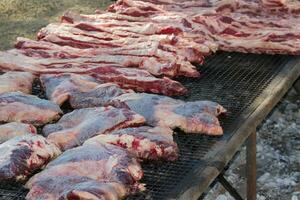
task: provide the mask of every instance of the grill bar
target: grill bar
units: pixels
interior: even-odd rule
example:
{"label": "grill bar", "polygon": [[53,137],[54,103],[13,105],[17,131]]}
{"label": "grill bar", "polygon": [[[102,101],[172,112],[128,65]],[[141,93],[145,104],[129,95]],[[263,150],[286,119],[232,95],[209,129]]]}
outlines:
{"label": "grill bar", "polygon": [[[295,57],[288,56],[256,55],[252,54],[230,53],[220,52],[208,58],[206,64],[202,66],[197,66],[203,75],[200,79],[183,78],[179,79],[190,91],[190,95],[180,98],[186,101],[199,100],[211,100],[219,103],[229,110],[228,114],[221,117],[221,123],[224,128],[224,136],[220,137],[212,137],[193,134],[187,134],[177,131],[175,138],[180,150],[180,155],[179,160],[175,162],[151,163],[144,163],[143,167],[145,174],[142,182],[147,184],[147,192],[127,198],[140,200],[149,199],[165,199],[174,198],[189,186],[183,180],[192,179],[194,175],[194,170],[200,171],[210,165],[218,165],[218,163],[209,163],[206,159],[211,152],[214,152],[218,146],[222,141],[229,140],[238,126],[248,115],[254,111],[263,99],[259,97],[266,88],[275,78],[279,78],[280,73],[288,62]],[[27,191],[19,186],[6,185],[0,183],[0,199],[10,200],[23,199]],[[37,89],[35,93],[43,97],[43,93]]]}

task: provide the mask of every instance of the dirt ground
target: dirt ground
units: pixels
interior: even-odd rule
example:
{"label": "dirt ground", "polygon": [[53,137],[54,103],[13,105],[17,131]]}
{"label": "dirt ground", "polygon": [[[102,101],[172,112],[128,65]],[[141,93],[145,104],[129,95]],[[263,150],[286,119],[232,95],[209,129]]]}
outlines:
{"label": "dirt ground", "polygon": [[34,39],[38,30],[51,22],[58,22],[59,18],[65,10],[71,10],[80,12],[85,13],[93,13],[97,9],[103,9],[113,2],[109,0],[0,0],[0,50],[8,49],[12,47],[17,36],[18,37],[25,37]]}

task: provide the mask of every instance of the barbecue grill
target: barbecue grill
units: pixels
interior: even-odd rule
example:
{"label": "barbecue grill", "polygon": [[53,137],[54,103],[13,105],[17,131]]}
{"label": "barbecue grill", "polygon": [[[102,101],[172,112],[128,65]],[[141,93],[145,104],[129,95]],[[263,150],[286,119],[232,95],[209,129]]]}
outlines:
{"label": "barbecue grill", "polygon": [[[200,79],[183,78],[178,80],[187,87],[190,92],[188,96],[179,98],[187,101],[198,100],[211,100],[219,103],[228,109],[228,114],[219,118],[224,128],[224,135],[221,137],[212,137],[194,134],[186,134],[176,131],[175,139],[178,144],[180,151],[180,156],[178,161],[174,162],[152,163],[144,163],[143,167],[145,174],[142,182],[146,184],[147,188],[146,192],[127,198],[136,200],[153,199],[157,200],[164,199],[197,199],[202,193],[206,191],[210,184],[217,178],[237,200],[241,198],[222,176],[223,170],[243,143],[247,140],[247,159],[248,189],[248,199],[254,199],[256,195],[255,188],[255,130],[257,126],[271,110],[291,86],[300,74],[300,59],[292,56],[242,54],[238,53],[230,53],[220,52],[208,58],[205,65],[197,67],[203,73]],[[21,185],[9,185],[0,183],[0,199],[11,200],[15,200],[24,199],[27,192]],[[36,88],[35,93],[39,95],[43,94]]]}

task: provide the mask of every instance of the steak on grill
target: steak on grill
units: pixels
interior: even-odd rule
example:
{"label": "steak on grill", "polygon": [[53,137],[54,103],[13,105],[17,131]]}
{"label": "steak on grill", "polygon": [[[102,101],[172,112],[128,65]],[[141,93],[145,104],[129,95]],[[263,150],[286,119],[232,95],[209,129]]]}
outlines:
{"label": "steak on grill", "polygon": [[111,99],[125,93],[118,85],[110,83],[101,84],[89,75],[67,74],[49,74],[45,75],[41,75],[40,78],[42,84],[46,92],[46,95],[48,99],[61,106],[65,101],[69,101],[72,108],[79,108],[92,107],[107,106]]}
{"label": "steak on grill", "polygon": [[1,125],[0,126],[0,144],[4,142],[17,136],[28,134],[28,133],[33,134],[37,134],[37,131],[35,127],[29,124],[27,124],[16,122],[13,122]]}
{"label": "steak on grill", "polygon": [[43,129],[43,133],[49,141],[56,143],[63,151],[83,144],[86,140],[96,135],[109,133],[112,131],[120,129],[140,125],[145,123],[145,119],[141,116],[128,109],[118,109],[110,106],[108,107],[86,108],[74,110],[74,111],[65,115],[55,124],[50,124],[46,125]]}
{"label": "steak on grill", "polygon": [[[26,199],[35,199],[39,196],[39,199],[59,199],[59,197],[67,194],[71,194],[70,191],[75,191],[79,184],[85,184],[86,181],[99,182],[95,186],[100,186],[99,184],[106,187],[104,192],[114,196],[119,196],[124,197],[136,189],[139,189],[142,185],[137,182],[143,177],[143,172],[140,165],[134,156],[130,154],[125,150],[116,146],[99,144],[97,145],[84,145],[64,152],[60,157],[49,163],[45,169],[31,178],[25,186],[30,189]],[[82,186],[84,190],[93,189]],[[116,182],[112,186],[110,182]],[[109,185],[113,187],[113,189],[109,189]],[[118,191],[118,195],[114,194]]]}
{"label": "steak on grill", "polygon": [[41,168],[51,160],[56,157],[61,153],[59,149],[53,144],[48,142],[45,138],[39,135],[35,134],[25,134],[27,135],[17,136],[1,144],[0,145],[0,181],[24,181],[30,175],[37,170]]}
{"label": "steak on grill", "polygon": [[107,143],[119,146],[126,149],[130,152],[136,156],[141,159],[160,160],[164,160],[173,161],[178,158],[178,149],[177,145],[173,140],[173,132],[170,128],[166,127],[156,127],[140,126],[142,127],[128,128],[118,130],[108,134],[102,134],[94,137],[86,141],[85,144],[92,144]]}
{"label": "steak on grill", "polygon": [[0,93],[9,92],[14,92],[19,91],[27,94],[31,94],[33,81],[34,81],[34,77],[31,73],[25,72],[7,72],[2,75],[0,75]]}
{"label": "steak on grill", "polygon": [[0,94],[0,122],[21,122],[35,125],[40,126],[53,121],[59,119],[62,113],[61,109],[57,105],[50,101],[42,99],[32,95],[24,94],[20,92],[10,92],[6,93]]}
{"label": "steak on grill", "polygon": [[185,102],[180,100],[176,100],[165,96],[142,93],[128,93],[115,98],[112,100],[111,104],[117,107],[121,107],[130,109],[135,112],[145,117],[147,124],[154,126],[158,125],[167,126],[173,129],[175,128],[179,128],[187,133],[201,133],[211,135],[222,135],[223,133],[222,127],[220,125],[217,116],[226,111],[222,106],[216,103],[209,101],[203,101]]}
{"label": "steak on grill", "polygon": [[178,82],[165,77],[161,78],[157,78],[153,76],[148,72],[144,70],[132,68],[122,68],[122,66],[109,64],[77,63],[71,63],[62,62],[58,59],[36,59],[23,55],[19,52],[14,51],[0,52],[0,69],[3,71],[28,71],[37,74],[67,73],[71,72],[81,74],[87,74],[91,75],[99,81],[106,82],[117,83],[121,88],[128,89],[132,89],[136,91],[158,93],[168,95],[182,95],[188,91]]}

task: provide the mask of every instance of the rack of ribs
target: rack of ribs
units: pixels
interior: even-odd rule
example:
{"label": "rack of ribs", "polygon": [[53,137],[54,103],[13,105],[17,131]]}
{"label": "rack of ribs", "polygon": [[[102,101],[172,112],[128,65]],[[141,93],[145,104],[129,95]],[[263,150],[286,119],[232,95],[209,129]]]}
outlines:
{"label": "rack of ribs", "polygon": [[118,109],[110,106],[108,107],[84,108],[75,110],[72,112],[65,115],[55,124],[50,124],[46,125],[43,129],[43,133],[47,138],[48,140],[53,142],[59,146],[63,151],[83,144],[86,140],[94,136],[101,134],[106,134],[112,131],[120,129],[129,127],[138,126],[144,124],[145,120],[142,116],[137,114],[130,110],[126,109]]}
{"label": "rack of ribs", "polygon": [[50,101],[42,99],[32,95],[24,94],[20,92],[9,92],[7,93],[0,94],[0,122],[21,122],[35,125],[39,126],[55,121],[60,118],[62,112],[59,106]]}
{"label": "rack of ribs", "polygon": [[103,63],[99,64],[95,63],[66,62],[64,62],[59,59],[53,58],[41,58],[37,59],[23,55],[21,52],[12,51],[0,52],[0,69],[3,71],[28,71],[37,74],[69,73],[86,74],[91,75],[99,81],[104,82],[109,82],[118,84],[122,88],[127,89],[131,89],[142,92],[150,92],[168,95],[182,95],[186,93],[187,89],[183,85],[178,82],[165,77],[159,78],[155,77],[145,70],[133,68],[125,68],[119,65]]}
{"label": "rack of ribs", "polygon": [[94,137],[86,141],[85,144],[93,144],[106,143],[116,145],[126,149],[137,157],[143,160],[162,160],[173,161],[178,158],[178,149],[177,145],[173,140],[173,132],[170,128],[166,127],[156,127],[140,126],[142,127],[127,128],[115,131],[108,134],[102,134]]}
{"label": "rack of ribs", "polygon": [[14,138],[14,137],[24,135],[29,133],[32,134],[37,134],[37,130],[36,129],[33,125],[16,122],[12,122],[6,124],[0,125],[0,144],[7,141],[8,140]]}
{"label": "rack of ribs", "polygon": [[[173,56],[168,59],[161,57],[151,56],[152,51],[159,46],[155,43],[151,44],[151,42],[145,42],[140,45],[142,49],[138,47],[132,45],[131,49],[127,46],[123,48],[101,48],[97,49],[91,48],[82,50],[70,47],[63,47],[52,49],[34,49],[24,48],[16,51],[28,56],[39,58],[55,58],[61,63],[91,63],[100,64],[102,63],[119,65],[119,66],[132,68],[138,68],[146,70],[153,75],[158,76],[166,76],[173,77],[178,75],[179,68],[181,64],[188,65],[184,60],[177,61]],[[163,50],[159,50],[161,54],[171,54],[173,53],[164,52]],[[16,46],[21,48],[20,42]],[[188,67],[192,67],[191,63]],[[48,41],[43,43],[49,43]]]}
{"label": "rack of ribs", "polygon": [[31,73],[25,72],[7,72],[1,75],[0,76],[0,94],[6,92],[14,92],[19,91],[27,94],[31,94],[33,81],[34,81],[34,77]]}
{"label": "rack of ribs", "polygon": [[47,74],[42,76],[41,74],[40,79],[44,89],[45,89],[47,98],[58,105],[62,105],[64,102],[69,101],[71,107],[75,109],[88,107],[92,107],[107,106],[113,98],[125,93],[119,86],[115,84],[109,83],[102,84],[89,75],[67,74]]}
{"label": "rack of ribs", "polygon": [[[69,195],[74,196],[72,195],[83,197],[82,195],[107,195],[111,196],[124,197],[129,194],[140,189],[144,186],[137,182],[143,177],[143,172],[140,165],[134,156],[118,146],[100,144],[96,145],[87,144],[73,149],[68,150],[56,159],[49,163],[44,170],[31,178],[26,185],[30,190],[26,198],[28,199],[36,199],[37,197],[42,200],[47,199],[59,199]],[[94,193],[94,189],[101,192]],[[90,187],[92,183],[94,186]]]}
{"label": "rack of ribs", "polygon": [[115,98],[112,100],[111,104],[117,107],[121,107],[130,109],[146,118],[146,124],[154,126],[160,125],[169,127],[173,129],[175,128],[179,128],[187,133],[201,133],[209,135],[222,135],[223,131],[218,120],[217,116],[227,111],[220,105],[216,103],[209,101],[203,101],[185,102],[180,100],[176,100],[172,98],[164,96],[144,93],[128,93]]}
{"label": "rack of ribs", "polygon": [[22,181],[26,180],[28,176],[45,165],[51,160],[60,155],[60,151],[54,144],[50,143],[43,137],[39,135],[35,134],[26,134],[21,136],[17,136],[1,144],[0,145],[0,181]]}

